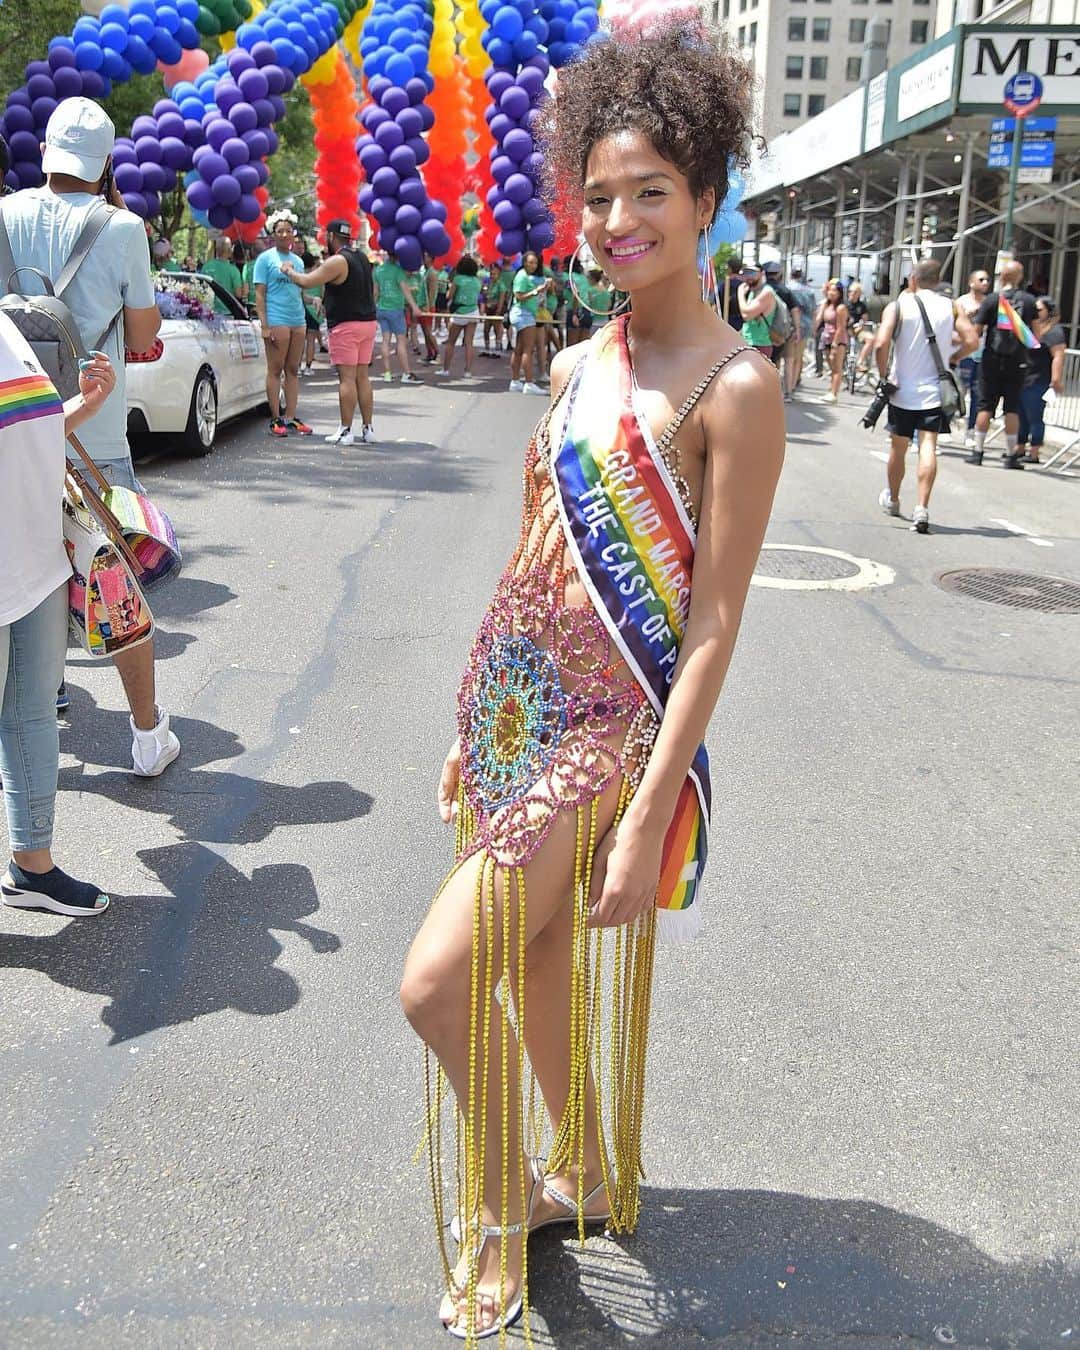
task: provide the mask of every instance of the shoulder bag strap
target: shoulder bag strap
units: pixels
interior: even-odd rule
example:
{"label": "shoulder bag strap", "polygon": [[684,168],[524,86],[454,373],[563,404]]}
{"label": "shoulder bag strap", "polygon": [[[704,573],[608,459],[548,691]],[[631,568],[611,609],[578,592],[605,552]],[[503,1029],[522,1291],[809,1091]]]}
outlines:
{"label": "shoulder bag strap", "polygon": [[68,257],[54,283],[54,292],[57,297],[62,299],[65,292],[116,209],[101,199],[93,204],[82,229]]}
{"label": "shoulder bag strap", "polygon": [[137,582],[144,570],[124,536],[119,522],[100,495],[81,472],[68,460],[66,477],[76,486],[85,506],[122,559]]}
{"label": "shoulder bag strap", "polygon": [[913,294],[912,297],[920,312],[938,375],[943,376],[948,373],[941,356],[936,338],[927,313],[923,304],[917,294]]}

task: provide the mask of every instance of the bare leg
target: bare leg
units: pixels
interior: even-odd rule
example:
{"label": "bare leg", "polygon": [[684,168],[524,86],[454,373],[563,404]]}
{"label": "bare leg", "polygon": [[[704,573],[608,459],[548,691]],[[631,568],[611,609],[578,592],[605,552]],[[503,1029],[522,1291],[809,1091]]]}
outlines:
{"label": "bare leg", "polygon": [[924,431],[919,436],[917,477],[918,489],[918,504],[922,507],[928,507],[937,472],[937,433]]}
{"label": "bare leg", "polygon": [[399,333],[396,337],[396,349],[397,357],[402,369],[402,374],[411,374],[411,368],[407,336]]}
{"label": "bare leg", "polygon": [[152,730],[157,724],[153,640],[151,639],[128,651],[114,654],[113,661],[121,679],[132,716],[138,729],[145,731]]}
{"label": "bare leg", "polygon": [[299,364],[304,344],[304,328],[287,329],[290,335],[284,362],[283,378],[285,410],[283,416],[287,422],[295,417],[299,390]]}
{"label": "bare leg", "polygon": [[905,471],[905,458],[909,442],[906,438],[892,435],[890,439],[890,455],[887,468],[887,474],[889,491],[893,501],[898,501],[902,482]]}
{"label": "bare leg", "polygon": [[271,418],[276,419],[280,416],[281,400],[281,379],[289,341],[289,328],[277,326],[270,330],[271,336],[265,340],[266,362],[266,394]]}
{"label": "bare leg", "polygon": [[356,398],[360,409],[362,421],[364,425],[370,426],[373,421],[373,391],[371,383],[369,367],[358,365],[355,369],[355,380]]}
{"label": "bare leg", "polygon": [[472,373],[474,354],[474,339],[477,324],[471,323],[465,326],[463,342],[465,353],[465,374],[468,375]]}
{"label": "bare leg", "polygon": [[382,328],[380,334],[380,345],[384,376],[389,376],[391,373],[391,335],[388,329]]}
{"label": "bare leg", "polygon": [[338,370],[339,386],[338,390],[340,425],[347,428],[351,426],[357,403],[357,375],[358,367],[351,365],[339,365]]}
{"label": "bare leg", "polygon": [[459,336],[464,332],[461,327],[451,322],[443,350],[443,359],[442,364],[444,371],[449,372],[453,361],[453,352]]}

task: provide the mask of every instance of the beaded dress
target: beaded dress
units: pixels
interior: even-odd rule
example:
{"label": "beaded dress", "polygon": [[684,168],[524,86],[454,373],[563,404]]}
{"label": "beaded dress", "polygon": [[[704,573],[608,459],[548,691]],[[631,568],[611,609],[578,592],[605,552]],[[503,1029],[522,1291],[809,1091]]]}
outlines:
{"label": "beaded dress", "polygon": [[[547,1169],[551,1173],[583,1160],[589,1085],[598,1092],[611,1229],[632,1232],[639,1214],[641,1119],[656,909],[615,930],[589,929],[586,923],[592,864],[601,829],[618,822],[640,781],[660,726],[660,716],[610,634],[572,549],[553,467],[561,435],[574,420],[573,391],[592,363],[621,358],[631,377],[625,321],[615,321],[584,347],[577,369],[532,436],[525,456],[520,540],[482,620],[459,688],[457,718],[461,757],[455,870],[480,854],[476,885],[469,1043],[476,1058],[470,1079],[485,1086],[491,1072],[485,1010],[498,1007],[517,1061],[501,1065],[504,1112],[512,1099],[506,1077],[514,1073],[522,1085],[522,1133],[529,1155],[538,1156],[549,1139]],[[574,857],[566,860],[567,890],[573,904],[569,1100],[561,1121],[546,1121],[527,1060],[523,924],[511,918],[511,907],[525,911],[527,869],[562,812],[576,817]],[[488,1144],[470,1122],[486,1113],[475,1097],[455,1113],[457,1184],[451,1201],[459,1217],[476,1213]],[[694,509],[672,439],[730,353],[701,379],[654,448],[692,526]],[[440,1117],[450,1089],[428,1063],[428,1138],[437,1226],[442,1239],[444,1207]],[[527,1208],[527,1180],[514,1165],[504,1183],[502,1226],[506,1226],[510,1185]],[[500,934],[501,968],[494,968],[486,933]],[[451,1264],[443,1244],[444,1269],[449,1283]],[[603,797],[607,802],[606,819],[597,810]],[[636,400],[636,383],[625,397]]]}

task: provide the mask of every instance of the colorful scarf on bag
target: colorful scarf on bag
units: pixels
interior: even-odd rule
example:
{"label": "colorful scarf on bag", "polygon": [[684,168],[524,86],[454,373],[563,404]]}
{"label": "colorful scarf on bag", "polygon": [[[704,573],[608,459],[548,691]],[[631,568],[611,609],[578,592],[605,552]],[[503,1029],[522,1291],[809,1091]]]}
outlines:
{"label": "colorful scarf on bag", "polygon": [[[562,445],[553,459],[553,473],[564,530],[583,582],[608,632],[657,715],[662,718],[688,614],[696,536],[671,477],[635,404],[625,318],[611,324],[577,367],[568,396],[569,408]],[[708,757],[703,744],[695,755],[666,837],[656,902],[661,935],[678,940],[693,937],[701,926],[697,892],[707,855],[707,828],[711,805]],[[620,392],[617,403],[611,396],[616,382]]]}
{"label": "colorful scarf on bag", "polygon": [[1042,344],[1011,303],[1003,294],[999,294],[996,326],[998,330],[1009,331],[1029,350],[1038,349]]}

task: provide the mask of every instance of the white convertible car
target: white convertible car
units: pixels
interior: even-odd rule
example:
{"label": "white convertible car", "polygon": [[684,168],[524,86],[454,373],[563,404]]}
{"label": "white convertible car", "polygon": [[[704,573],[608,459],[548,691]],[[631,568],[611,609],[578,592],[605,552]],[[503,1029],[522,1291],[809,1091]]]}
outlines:
{"label": "white convertible car", "polygon": [[245,307],[207,275],[164,272],[155,277],[157,300],[163,319],[157,340],[148,354],[127,356],[128,435],[133,444],[160,435],[191,456],[205,456],[213,450],[218,424],[265,403],[265,354],[257,323],[248,317]]}

